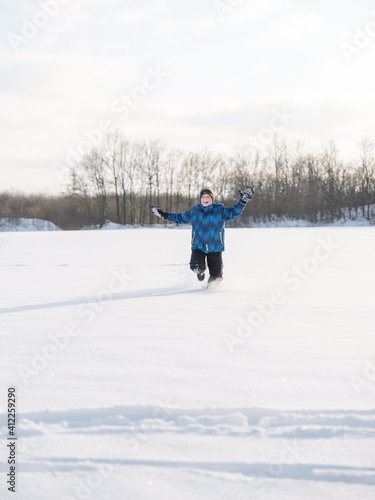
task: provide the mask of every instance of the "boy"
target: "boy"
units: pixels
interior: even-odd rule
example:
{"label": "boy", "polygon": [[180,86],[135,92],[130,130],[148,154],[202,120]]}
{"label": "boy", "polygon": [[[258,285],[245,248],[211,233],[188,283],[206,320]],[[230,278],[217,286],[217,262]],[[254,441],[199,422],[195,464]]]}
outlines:
{"label": "boy", "polygon": [[152,208],[152,212],[159,217],[178,224],[185,223],[192,223],[192,251],[190,263],[190,269],[196,273],[199,281],[203,281],[205,277],[205,273],[208,264],[210,275],[208,281],[209,284],[214,281],[218,282],[222,280],[223,274],[223,268],[222,253],[225,249],[224,244],[224,230],[225,222],[239,217],[242,213],[248,201],[254,193],[252,187],[248,187],[242,192],[239,190],[241,197],[234,207],[226,208],[221,204],[215,203],[215,195],[211,188],[206,186],[201,189],[200,194],[200,203],[184,213],[167,213],[154,206]]}

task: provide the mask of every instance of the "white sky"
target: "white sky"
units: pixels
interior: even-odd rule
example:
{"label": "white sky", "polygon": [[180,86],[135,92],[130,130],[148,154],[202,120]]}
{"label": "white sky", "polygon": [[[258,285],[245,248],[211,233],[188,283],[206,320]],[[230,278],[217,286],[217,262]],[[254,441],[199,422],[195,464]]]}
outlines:
{"label": "white sky", "polygon": [[[228,151],[250,138],[262,144],[267,138],[266,129],[276,129],[282,137],[301,140],[315,149],[333,140],[347,159],[355,155],[361,138],[374,135],[375,27],[375,3],[365,0],[190,0],[42,0],[38,2],[0,0],[0,91],[1,107],[0,130],[0,191],[11,189],[29,191],[59,192],[62,178],[56,165],[68,165],[74,152],[83,148],[89,134],[94,142],[102,133],[93,134],[105,120],[117,127],[131,140],[161,139],[165,144],[194,150],[207,147],[215,151]],[[153,71],[159,74],[156,80],[149,75]],[[42,5],[51,13],[44,15]],[[279,115],[286,116],[283,124]]]}

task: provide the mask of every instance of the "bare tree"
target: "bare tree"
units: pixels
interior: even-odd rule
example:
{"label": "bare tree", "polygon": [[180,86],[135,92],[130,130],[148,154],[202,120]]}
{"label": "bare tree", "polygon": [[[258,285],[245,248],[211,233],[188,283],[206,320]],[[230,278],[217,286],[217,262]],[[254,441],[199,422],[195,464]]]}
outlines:
{"label": "bare tree", "polygon": [[101,160],[108,171],[108,175],[111,180],[110,184],[114,189],[116,205],[116,222],[120,223],[120,181],[122,164],[121,163],[122,157],[121,152],[123,139],[120,135],[119,131],[118,131],[108,133],[105,138],[104,145],[100,152]]}
{"label": "bare tree", "polygon": [[81,167],[88,181],[88,184],[94,192],[98,210],[98,219],[100,227],[103,226],[107,218],[107,212],[108,208],[107,204],[108,198],[108,181],[106,167],[102,159],[102,153],[100,149],[93,148],[91,152],[84,157],[81,163]]}
{"label": "bare tree", "polygon": [[143,155],[142,169],[145,174],[147,182],[147,197],[143,205],[144,209],[142,219],[145,220],[145,215],[147,211],[149,215],[149,224],[152,224],[152,214],[150,208],[150,206],[154,203],[159,206],[160,202],[161,181],[163,177],[164,160],[163,156],[165,152],[165,148],[160,141],[151,141],[153,142],[141,144],[141,148]]}
{"label": "bare tree", "polygon": [[375,142],[369,138],[364,138],[361,144],[360,162],[358,170],[359,186],[361,197],[361,203],[363,216],[370,220],[370,207],[375,201]]}
{"label": "bare tree", "polygon": [[164,175],[164,179],[163,183],[165,191],[165,211],[170,212],[177,211],[176,206],[174,206],[173,201],[177,193],[174,191],[177,187],[178,179],[178,175],[181,170],[181,166],[183,155],[182,151],[177,149],[173,149],[168,151],[165,158],[163,173]]}
{"label": "bare tree", "polygon": [[68,191],[68,195],[77,200],[83,211],[85,223],[91,225],[94,223],[93,211],[92,206],[92,199],[88,179],[80,165],[76,165],[71,168],[71,182]]}

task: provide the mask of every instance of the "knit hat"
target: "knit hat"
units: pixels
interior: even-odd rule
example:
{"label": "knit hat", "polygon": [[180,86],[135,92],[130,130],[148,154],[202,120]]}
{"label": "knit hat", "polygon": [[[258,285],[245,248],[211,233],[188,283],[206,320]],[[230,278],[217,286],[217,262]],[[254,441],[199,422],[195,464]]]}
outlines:
{"label": "knit hat", "polygon": [[204,194],[209,194],[207,195],[211,196],[213,204],[215,201],[215,196],[213,191],[210,187],[206,186],[201,189],[200,194],[199,200],[201,200],[201,199]]}

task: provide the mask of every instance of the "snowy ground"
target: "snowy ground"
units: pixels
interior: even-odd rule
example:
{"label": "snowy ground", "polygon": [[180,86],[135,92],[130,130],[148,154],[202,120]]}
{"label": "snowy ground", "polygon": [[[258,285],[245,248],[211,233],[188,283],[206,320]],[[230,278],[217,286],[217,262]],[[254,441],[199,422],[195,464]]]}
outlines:
{"label": "snowy ground", "polygon": [[77,232],[7,233],[0,234],[1,282],[0,292],[1,348],[0,354],[1,498],[14,498],[7,491],[6,388],[17,387],[17,500],[70,500],[74,499],[113,500],[181,500],[320,499],[360,500],[375,498],[375,364],[374,277],[375,233],[373,228],[228,229],[225,262],[225,280],[220,291],[205,291],[188,268],[190,231],[169,229]]}

